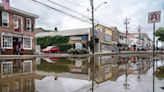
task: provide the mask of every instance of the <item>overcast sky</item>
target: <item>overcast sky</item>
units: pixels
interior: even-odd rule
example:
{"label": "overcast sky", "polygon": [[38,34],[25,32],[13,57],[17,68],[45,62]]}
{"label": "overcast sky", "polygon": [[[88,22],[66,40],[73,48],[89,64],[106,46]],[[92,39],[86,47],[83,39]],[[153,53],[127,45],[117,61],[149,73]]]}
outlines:
{"label": "overcast sky", "polygon": [[[161,22],[156,24],[156,28],[160,27],[164,27],[164,0],[94,0],[95,14],[95,22],[98,23],[111,27],[112,26],[116,26],[120,31],[125,32],[125,27],[124,22],[125,18],[128,18],[130,22],[129,27],[129,32],[137,32],[137,26],[141,24],[142,30],[140,31],[148,33],[152,38],[152,25],[154,24],[148,24],[148,12],[160,10],[162,11],[161,20]],[[67,29],[84,28],[90,26],[91,26],[91,24],[84,22],[68,16],[64,14],[54,10],[35,2],[32,0],[10,0],[10,5],[13,7],[21,9],[37,15],[39,15],[39,17],[36,21],[36,27],[41,27],[45,29],[52,30],[56,27],[60,30]],[[90,6],[90,0],[50,0],[52,1],[62,5],[66,7],[82,14],[90,18],[91,17]],[[90,21],[86,17],[82,17],[82,16],[76,13],[74,13],[68,10],[58,6],[52,3],[47,0],[36,0],[60,10],[78,17],[83,19],[87,21]],[[107,4],[102,4],[103,2],[107,2]],[[100,6],[97,8],[95,7]]]}

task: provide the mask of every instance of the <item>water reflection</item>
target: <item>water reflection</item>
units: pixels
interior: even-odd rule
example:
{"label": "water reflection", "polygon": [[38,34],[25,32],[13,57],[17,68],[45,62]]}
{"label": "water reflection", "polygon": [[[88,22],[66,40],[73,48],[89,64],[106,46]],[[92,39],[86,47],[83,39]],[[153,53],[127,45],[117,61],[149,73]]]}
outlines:
{"label": "water reflection", "polygon": [[0,91],[3,92],[32,92],[35,87],[34,80],[34,75],[35,65],[33,61],[32,63],[33,59],[17,59],[15,60],[1,60],[0,65],[1,63],[0,70],[1,68],[0,75],[1,73],[0,80]]}
{"label": "water reflection", "polygon": [[[139,89],[133,86],[135,85],[140,85],[137,83],[142,83],[149,86],[149,89],[143,89],[141,88],[139,92],[151,91],[151,85],[151,81],[146,79],[152,79],[152,75],[151,77],[152,72],[151,68],[153,63],[151,58],[135,56],[130,57],[118,56],[98,56],[94,57],[74,58],[60,58],[54,57],[40,58],[24,59],[20,59],[0,60],[0,65],[1,63],[0,70],[1,68],[0,75],[0,92],[56,92],[90,92],[88,91],[97,92],[106,92],[108,91],[103,89],[109,89],[107,88],[115,86],[117,88],[112,88],[113,92],[119,92],[124,89],[128,91],[129,90],[134,89],[132,90]],[[156,66],[160,65],[158,62],[162,63],[164,62],[159,59],[156,65]],[[163,92],[158,88],[157,88],[158,92]],[[103,88],[102,90],[101,88],[102,86]],[[133,91],[136,92],[138,91]]]}

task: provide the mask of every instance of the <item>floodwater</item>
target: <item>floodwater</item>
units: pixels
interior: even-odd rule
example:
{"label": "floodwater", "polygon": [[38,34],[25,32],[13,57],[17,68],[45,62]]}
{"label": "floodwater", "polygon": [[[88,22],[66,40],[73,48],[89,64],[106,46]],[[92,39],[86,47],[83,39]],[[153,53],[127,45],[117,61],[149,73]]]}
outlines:
{"label": "floodwater", "polygon": [[[160,66],[164,65],[164,60],[160,59],[154,59],[146,57],[130,56],[97,56],[93,57],[73,58],[61,58],[55,57],[20,59],[6,59],[0,60],[0,92],[153,92],[153,87],[156,92],[164,92],[164,89],[161,88],[164,87],[164,79],[161,79],[154,76],[154,82],[153,81],[153,61],[154,63],[154,69]],[[153,84],[154,83],[154,87]]]}

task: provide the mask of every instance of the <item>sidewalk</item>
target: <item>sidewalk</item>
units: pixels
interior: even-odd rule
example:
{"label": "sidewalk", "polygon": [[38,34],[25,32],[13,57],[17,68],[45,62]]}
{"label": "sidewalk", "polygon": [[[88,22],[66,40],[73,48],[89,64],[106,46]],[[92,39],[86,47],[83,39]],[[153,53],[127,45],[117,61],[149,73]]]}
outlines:
{"label": "sidewalk", "polygon": [[[100,55],[144,55],[142,54],[147,55],[152,55],[153,53],[154,52],[146,51],[141,51],[137,52],[131,51],[123,51],[119,52],[102,52],[104,53],[100,52],[95,52],[95,54],[89,54],[75,55],[70,54],[66,53],[60,53],[50,54],[46,54],[32,55],[0,55],[0,59],[18,59],[25,58],[23,59],[27,58],[42,57],[85,57],[92,56],[97,55],[95,56]],[[162,53],[158,52],[158,56],[160,57],[164,57],[164,53]]]}

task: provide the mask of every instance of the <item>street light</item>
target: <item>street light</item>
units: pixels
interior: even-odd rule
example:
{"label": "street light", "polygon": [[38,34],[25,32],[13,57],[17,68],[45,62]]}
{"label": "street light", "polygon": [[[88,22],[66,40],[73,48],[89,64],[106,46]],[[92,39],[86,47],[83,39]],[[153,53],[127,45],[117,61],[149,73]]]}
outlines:
{"label": "street light", "polygon": [[95,12],[101,5],[109,3],[105,1],[105,2],[100,3],[95,9],[94,7]]}
{"label": "street light", "polygon": [[[97,11],[98,8],[104,4],[105,4],[109,3],[105,1],[106,2],[103,2],[98,5],[96,5],[98,6],[94,8],[94,11]],[[89,11],[91,10],[87,8],[87,11]]]}

